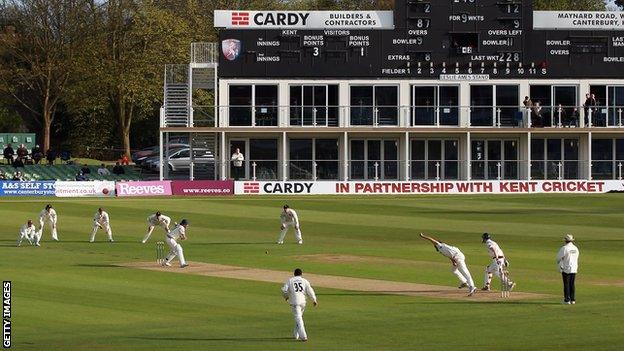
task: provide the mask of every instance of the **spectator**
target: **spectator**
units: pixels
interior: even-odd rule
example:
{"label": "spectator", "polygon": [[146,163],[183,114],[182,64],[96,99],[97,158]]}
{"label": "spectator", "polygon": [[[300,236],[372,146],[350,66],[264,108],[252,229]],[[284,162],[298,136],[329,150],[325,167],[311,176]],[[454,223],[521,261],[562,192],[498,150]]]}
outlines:
{"label": "spectator", "polygon": [[17,158],[13,163],[13,167],[17,168],[19,167],[23,167],[25,166],[24,162],[22,158]]}
{"label": "spectator", "polygon": [[243,167],[244,155],[241,153],[239,148],[236,148],[234,153],[233,153],[231,157],[232,163],[232,171],[234,179],[237,180],[244,177],[244,169]]}
{"label": "spectator", "polygon": [[129,159],[127,155],[123,154],[120,161],[121,163],[121,165],[129,165]]}
{"label": "spectator", "polygon": [[22,181],[24,180],[21,172],[20,171],[16,171],[18,172],[15,172],[12,180],[17,181]]}
{"label": "spectator", "polygon": [[49,165],[53,165],[56,158],[56,153],[51,149],[50,148],[47,152],[46,157],[48,164]]}
{"label": "spectator", "polygon": [[90,168],[85,164],[84,164],[80,171],[84,175],[90,174],[91,172]]}
{"label": "spectator", "polygon": [[40,161],[43,157],[43,153],[39,145],[35,145],[35,146],[31,151],[31,157],[32,157],[35,164],[39,164]]}
{"label": "spectator", "polygon": [[[597,103],[594,94],[590,94],[588,93],[586,94],[585,95],[585,101],[583,105],[585,118],[584,118],[586,127],[587,126],[589,126],[589,119],[591,113],[592,123],[592,125],[595,120],[595,119],[594,115],[596,111],[595,107]],[[593,100],[592,98],[593,95]]]}
{"label": "spectator", "polygon": [[88,180],[86,176],[82,173],[82,171],[78,173],[75,178],[76,181],[86,181]]}
{"label": "spectator", "polygon": [[113,174],[118,175],[126,174],[125,173],[125,169],[124,171],[123,165],[122,167],[118,161],[115,166],[113,168]]}
{"label": "spectator", "polygon": [[0,180],[5,180],[7,179],[5,174],[0,169]]}
{"label": "spectator", "polygon": [[529,96],[525,96],[525,98],[523,102],[523,107],[524,105],[525,109],[531,109],[533,105],[533,103],[530,98]]}
{"label": "spectator", "polygon": [[531,118],[533,127],[542,127],[544,126],[543,122],[542,113],[542,108],[539,102],[536,102],[533,106],[531,112],[532,110]]}
{"label": "spectator", "polygon": [[23,160],[28,157],[28,151],[24,144],[22,144],[18,147],[17,152],[18,159],[19,158]]}
{"label": "spectator", "polygon": [[12,144],[8,144],[4,150],[3,153],[4,157],[7,161],[7,164],[11,165],[13,162],[13,156],[15,153],[11,145]]}
{"label": "spectator", "polygon": [[110,171],[106,168],[104,164],[102,163],[98,169],[97,171],[98,175],[103,176],[105,176],[110,175]]}

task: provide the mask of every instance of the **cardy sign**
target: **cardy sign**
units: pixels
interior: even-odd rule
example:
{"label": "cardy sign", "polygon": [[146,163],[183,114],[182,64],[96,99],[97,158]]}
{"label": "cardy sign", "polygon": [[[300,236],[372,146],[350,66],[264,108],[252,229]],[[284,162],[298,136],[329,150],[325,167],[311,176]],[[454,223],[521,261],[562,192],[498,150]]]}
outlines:
{"label": "cardy sign", "polygon": [[256,194],[282,194],[286,195],[330,193],[334,187],[333,182],[275,182],[253,181],[239,181],[235,183],[235,194],[247,194],[251,195]]}
{"label": "cardy sign", "polygon": [[216,10],[214,13],[214,27],[219,28],[240,28],[263,29],[279,28],[280,29],[368,29],[372,28],[379,29],[394,29],[392,11],[238,11]]}
{"label": "cardy sign", "polygon": [[172,194],[171,185],[171,181],[132,181],[128,182],[116,182],[116,190],[117,196],[163,196]]}

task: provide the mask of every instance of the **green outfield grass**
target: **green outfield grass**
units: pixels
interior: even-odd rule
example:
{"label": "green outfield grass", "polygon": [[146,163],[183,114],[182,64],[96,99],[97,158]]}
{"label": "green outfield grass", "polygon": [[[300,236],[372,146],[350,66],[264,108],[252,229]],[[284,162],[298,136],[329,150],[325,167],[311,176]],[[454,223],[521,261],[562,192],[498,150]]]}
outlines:
{"label": "green outfield grass", "polygon": [[[592,196],[555,195],[493,196],[345,197],[287,197],[183,198],[119,199],[49,199],[59,214],[59,243],[52,242],[46,229],[41,247],[14,247],[18,227],[30,217],[34,219],[48,199],[0,198],[0,277],[13,282],[13,350],[389,350],[620,350],[624,341],[624,258],[624,196],[617,194]],[[188,260],[290,271],[300,266],[305,272],[454,286],[458,284],[447,261],[417,235],[422,230],[462,249],[477,285],[483,284],[483,269],[490,261],[479,237],[483,231],[491,232],[507,254],[518,290],[552,295],[539,300],[484,302],[375,294],[317,288],[320,307],[306,309],[305,321],[310,340],[301,344],[290,339],[293,322],[289,307],[281,298],[278,284],[158,272],[116,267],[118,263],[155,260],[154,242],[164,237],[158,227],[147,245],[139,244],[146,230],[146,217],[157,209],[177,220],[183,217],[189,218],[188,239],[183,245]],[[577,306],[561,305],[561,279],[553,260],[566,232],[576,235],[581,254],[580,273],[577,278]],[[305,244],[295,246],[291,230],[283,247],[273,244],[279,231],[280,206],[286,201],[299,212]],[[87,243],[94,212],[101,205],[109,212],[116,243],[108,244],[101,230],[94,244]],[[363,256],[358,262],[333,263],[301,256],[324,254]]]}

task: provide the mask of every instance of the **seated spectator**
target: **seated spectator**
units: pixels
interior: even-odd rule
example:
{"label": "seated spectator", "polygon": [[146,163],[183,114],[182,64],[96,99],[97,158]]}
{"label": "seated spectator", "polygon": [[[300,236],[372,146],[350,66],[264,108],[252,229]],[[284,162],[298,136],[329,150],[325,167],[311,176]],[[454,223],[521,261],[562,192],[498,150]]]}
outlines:
{"label": "seated spectator", "polygon": [[43,153],[39,145],[35,145],[35,146],[31,151],[31,155],[35,164],[39,164],[41,160],[43,157]]}
{"label": "seated spectator", "polygon": [[19,172],[15,172],[12,180],[17,181],[22,181],[24,180],[23,177],[22,173],[18,171]]}
{"label": "seated spectator", "polygon": [[123,154],[120,161],[121,165],[129,165],[129,159],[127,155]]}
{"label": "seated spectator", "polygon": [[50,148],[47,152],[46,157],[48,164],[49,165],[53,165],[55,160],[56,160],[56,153],[51,149]]}
{"label": "seated spectator", "polygon": [[23,158],[17,158],[13,163],[13,167],[18,168],[18,167],[22,167],[26,166],[24,164]]}
{"label": "seated spectator", "polygon": [[6,160],[7,160],[7,164],[11,165],[13,162],[13,156],[15,153],[10,143],[5,148],[3,152],[3,155]]}
{"label": "seated spectator", "polygon": [[98,169],[97,171],[98,175],[103,176],[105,176],[110,175],[110,171],[106,168],[104,164],[102,163]]}
{"label": "seated spectator", "polygon": [[122,167],[118,161],[115,166],[113,168],[113,174],[118,175],[125,174],[125,169],[124,171],[123,165]]}
{"label": "seated spectator", "polygon": [[0,172],[0,180],[5,180],[7,179],[5,174],[1,171]]}
{"label": "seated spectator", "polygon": [[78,181],[86,181],[89,179],[81,172],[80,172],[76,175],[75,180]]}
{"label": "seated spectator", "polygon": [[81,169],[81,173],[84,175],[90,174],[91,172],[90,167],[89,169],[88,165],[84,164],[82,168]]}
{"label": "seated spectator", "polygon": [[28,151],[24,144],[21,144],[17,150],[17,155],[19,159],[22,159],[22,161],[28,157]]}

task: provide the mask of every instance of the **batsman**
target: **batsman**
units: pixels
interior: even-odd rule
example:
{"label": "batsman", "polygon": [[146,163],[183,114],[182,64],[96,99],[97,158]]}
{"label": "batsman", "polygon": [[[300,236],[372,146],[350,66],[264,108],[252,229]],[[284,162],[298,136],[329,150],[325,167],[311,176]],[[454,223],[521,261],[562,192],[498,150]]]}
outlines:
{"label": "batsman", "polygon": [[484,287],[480,290],[487,291],[491,290],[491,281],[494,274],[501,280],[501,284],[506,284],[507,291],[512,291],[516,284],[509,279],[506,267],[510,264],[506,259],[502,250],[496,242],[492,240],[489,233],[482,233],[482,242],[486,245],[489,254],[493,261],[485,268]]}

